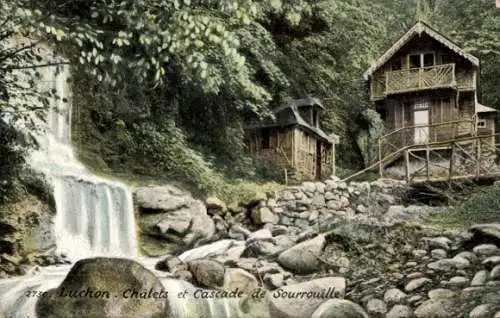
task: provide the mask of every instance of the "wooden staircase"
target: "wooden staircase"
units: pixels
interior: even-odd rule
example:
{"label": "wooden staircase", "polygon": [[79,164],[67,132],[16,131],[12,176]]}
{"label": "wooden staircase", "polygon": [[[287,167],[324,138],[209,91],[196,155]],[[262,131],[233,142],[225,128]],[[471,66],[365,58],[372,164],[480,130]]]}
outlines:
{"label": "wooden staircase", "polygon": [[[397,149],[393,146],[393,151],[382,156],[381,144],[379,139],[379,160],[368,167],[349,176],[343,179],[344,182],[378,168],[381,179],[384,177],[385,169],[390,165],[397,161],[402,159],[405,172],[405,179],[407,183],[417,183],[435,181],[444,181],[451,182],[455,180],[466,179],[473,179],[496,178],[500,177],[500,167],[496,164],[495,160],[499,151],[499,145],[490,141],[495,140],[500,134],[486,135],[476,135],[475,133],[470,136],[458,137],[440,141],[430,142],[423,144],[406,145]],[[421,166],[412,172],[410,162],[420,162]],[[431,172],[432,168],[445,172],[441,175],[435,175]],[[441,162],[447,162],[444,166]],[[432,158],[432,157],[440,159],[438,160]]]}

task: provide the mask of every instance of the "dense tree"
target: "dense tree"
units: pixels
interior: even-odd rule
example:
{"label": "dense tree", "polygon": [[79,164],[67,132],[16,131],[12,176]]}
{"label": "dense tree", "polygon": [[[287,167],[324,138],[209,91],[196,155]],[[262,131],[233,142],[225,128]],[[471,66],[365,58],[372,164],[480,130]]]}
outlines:
{"label": "dense tree", "polygon": [[[193,179],[214,169],[235,175],[252,175],[253,171],[243,143],[243,119],[249,116],[269,116],[272,108],[305,95],[314,95],[323,100],[328,110],[323,125],[341,136],[340,163],[346,167],[357,168],[368,162],[371,142],[381,130],[380,121],[366,95],[366,87],[361,75],[368,66],[418,19],[424,20],[450,35],[482,60],[482,101],[492,107],[500,107],[498,59],[499,51],[499,12],[489,0],[456,3],[450,0],[295,0],[291,1],[271,0],[121,0],[53,0],[17,0],[1,4],[2,36],[0,40],[0,72],[8,73],[10,68],[38,61],[29,42],[25,47],[7,47],[5,39],[19,32],[29,33],[33,39],[50,40],[57,43],[58,50],[75,68],[75,92],[83,97],[77,106],[88,114],[87,119],[79,118],[76,123],[90,128],[80,134],[79,146],[90,153],[101,155],[107,165],[119,169],[140,159],[139,167],[154,166],[156,173],[172,174],[174,170],[183,177]],[[4,91],[15,95],[15,78],[2,76]],[[12,113],[18,115],[17,108],[11,105]]]}

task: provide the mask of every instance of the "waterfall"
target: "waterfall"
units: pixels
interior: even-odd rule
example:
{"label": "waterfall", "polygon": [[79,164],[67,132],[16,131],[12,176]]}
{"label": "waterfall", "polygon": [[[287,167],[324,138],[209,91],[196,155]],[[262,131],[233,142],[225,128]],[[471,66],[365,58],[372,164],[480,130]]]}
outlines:
{"label": "waterfall", "polygon": [[84,257],[101,256],[121,256],[136,257],[136,239],[132,199],[132,195],[128,188],[122,184],[94,176],[86,167],[76,160],[71,143],[71,127],[72,107],[69,83],[70,72],[68,65],[57,69],[46,68],[40,72],[40,89],[53,91],[55,97],[51,101],[45,125],[41,124],[44,132],[35,136],[41,148],[33,154],[30,161],[33,168],[44,173],[53,185],[56,205],[55,233],[58,252],[73,261]]}
{"label": "waterfall", "polygon": [[[88,169],[75,158],[71,144],[71,120],[72,114],[71,91],[69,83],[70,70],[68,66],[42,68],[36,84],[39,91],[51,91],[55,97],[49,100],[49,107],[43,120],[33,115],[32,119],[39,130],[33,134],[39,146],[30,156],[27,161],[33,169],[43,173],[53,187],[56,206],[55,229],[57,252],[73,262],[82,258],[98,256],[137,258],[137,254],[135,221],[131,191],[123,184],[93,175]],[[19,318],[35,317],[36,298],[24,297],[27,290],[47,290],[58,286],[69,270],[69,265],[38,268],[38,272],[29,273],[22,277],[0,280],[0,313],[6,313],[8,317]],[[26,79],[26,74],[19,74],[19,78]],[[21,123],[17,125],[21,129],[27,125]]]}
{"label": "waterfall", "polygon": [[[71,144],[71,122],[72,114],[71,91],[68,81],[70,77],[70,68],[66,66],[40,69],[39,88],[52,91],[56,97],[50,100],[50,107],[44,120],[33,118],[40,130],[35,137],[39,145],[38,149],[32,153],[28,161],[31,167],[45,175],[53,187],[56,206],[55,227],[57,253],[64,255],[73,262],[83,258],[99,256],[134,258],[157,275],[170,295],[174,295],[183,290],[194,290],[194,286],[185,281],[173,279],[169,273],[161,272],[154,269],[159,259],[138,257],[134,215],[131,191],[123,184],[93,175],[86,167],[75,158]],[[26,291],[45,291],[59,286],[71,268],[70,264],[36,268],[24,276],[0,280],[0,318],[4,314],[9,318],[36,318],[35,309],[38,297],[26,297]],[[238,316],[237,302],[233,300],[207,300],[179,299],[173,296],[169,296],[170,307],[176,317],[203,317],[230,318]]]}

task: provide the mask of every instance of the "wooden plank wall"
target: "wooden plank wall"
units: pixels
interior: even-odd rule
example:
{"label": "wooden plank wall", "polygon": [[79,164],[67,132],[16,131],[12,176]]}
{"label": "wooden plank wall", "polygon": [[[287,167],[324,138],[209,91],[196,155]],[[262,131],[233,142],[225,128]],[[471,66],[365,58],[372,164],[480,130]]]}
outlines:
{"label": "wooden plank wall", "polygon": [[[333,146],[325,142],[321,143],[321,176],[316,176],[317,150],[317,137],[310,133],[297,128],[287,129],[272,129],[269,134],[270,140],[268,149],[262,149],[262,131],[257,131],[250,135],[249,142],[249,150],[253,157],[261,164],[274,166],[279,169],[290,168],[295,168],[298,176],[304,179],[308,179],[312,180],[318,177],[322,178],[330,176],[333,172]],[[283,149],[282,153],[279,149]],[[286,157],[282,154],[286,153]]]}
{"label": "wooden plank wall", "polygon": [[307,133],[300,129],[296,129],[296,139],[295,141],[297,145],[296,162],[295,167],[300,173],[304,178],[311,179],[316,179],[316,139],[309,133]]}
{"label": "wooden plank wall", "polygon": [[262,140],[263,136],[262,131],[257,131],[252,134],[250,138],[250,144],[249,146],[250,152],[254,158],[262,164],[275,166],[281,168],[285,168],[289,167],[293,164],[291,161],[293,157],[293,129],[270,129],[269,134],[269,148],[265,149],[262,148]]}

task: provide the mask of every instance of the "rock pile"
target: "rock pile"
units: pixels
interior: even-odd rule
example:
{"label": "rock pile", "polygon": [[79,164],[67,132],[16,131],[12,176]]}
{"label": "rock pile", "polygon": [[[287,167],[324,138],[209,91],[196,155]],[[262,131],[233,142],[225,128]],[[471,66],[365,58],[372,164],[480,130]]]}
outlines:
{"label": "rock pile", "polygon": [[[156,235],[172,240],[172,235],[182,240],[185,235],[193,235],[199,230],[192,226],[193,215],[202,215],[205,227],[214,231],[204,232],[205,242],[213,242],[181,253],[173,253],[158,264],[158,268],[171,272],[176,277],[203,287],[229,291],[237,289],[249,295],[255,288],[265,290],[268,307],[265,311],[272,317],[490,317],[500,314],[500,252],[498,248],[499,225],[479,225],[472,228],[470,233],[438,233],[423,229],[415,224],[422,218],[441,209],[424,206],[404,206],[405,185],[395,182],[347,183],[332,179],[325,182],[308,182],[272,193],[258,194],[255,199],[239,206],[228,206],[216,197],[207,198],[205,205],[179,190],[163,191],[163,201],[177,204],[177,209],[148,203],[144,196],[136,201],[144,216],[156,215],[155,222],[148,222],[150,230],[155,227]],[[296,295],[301,292],[322,292],[333,286],[335,293],[326,299],[296,298],[283,298],[281,293]],[[145,193],[159,190],[150,188],[137,190]],[[173,200],[167,199],[171,195],[178,196]]]}

